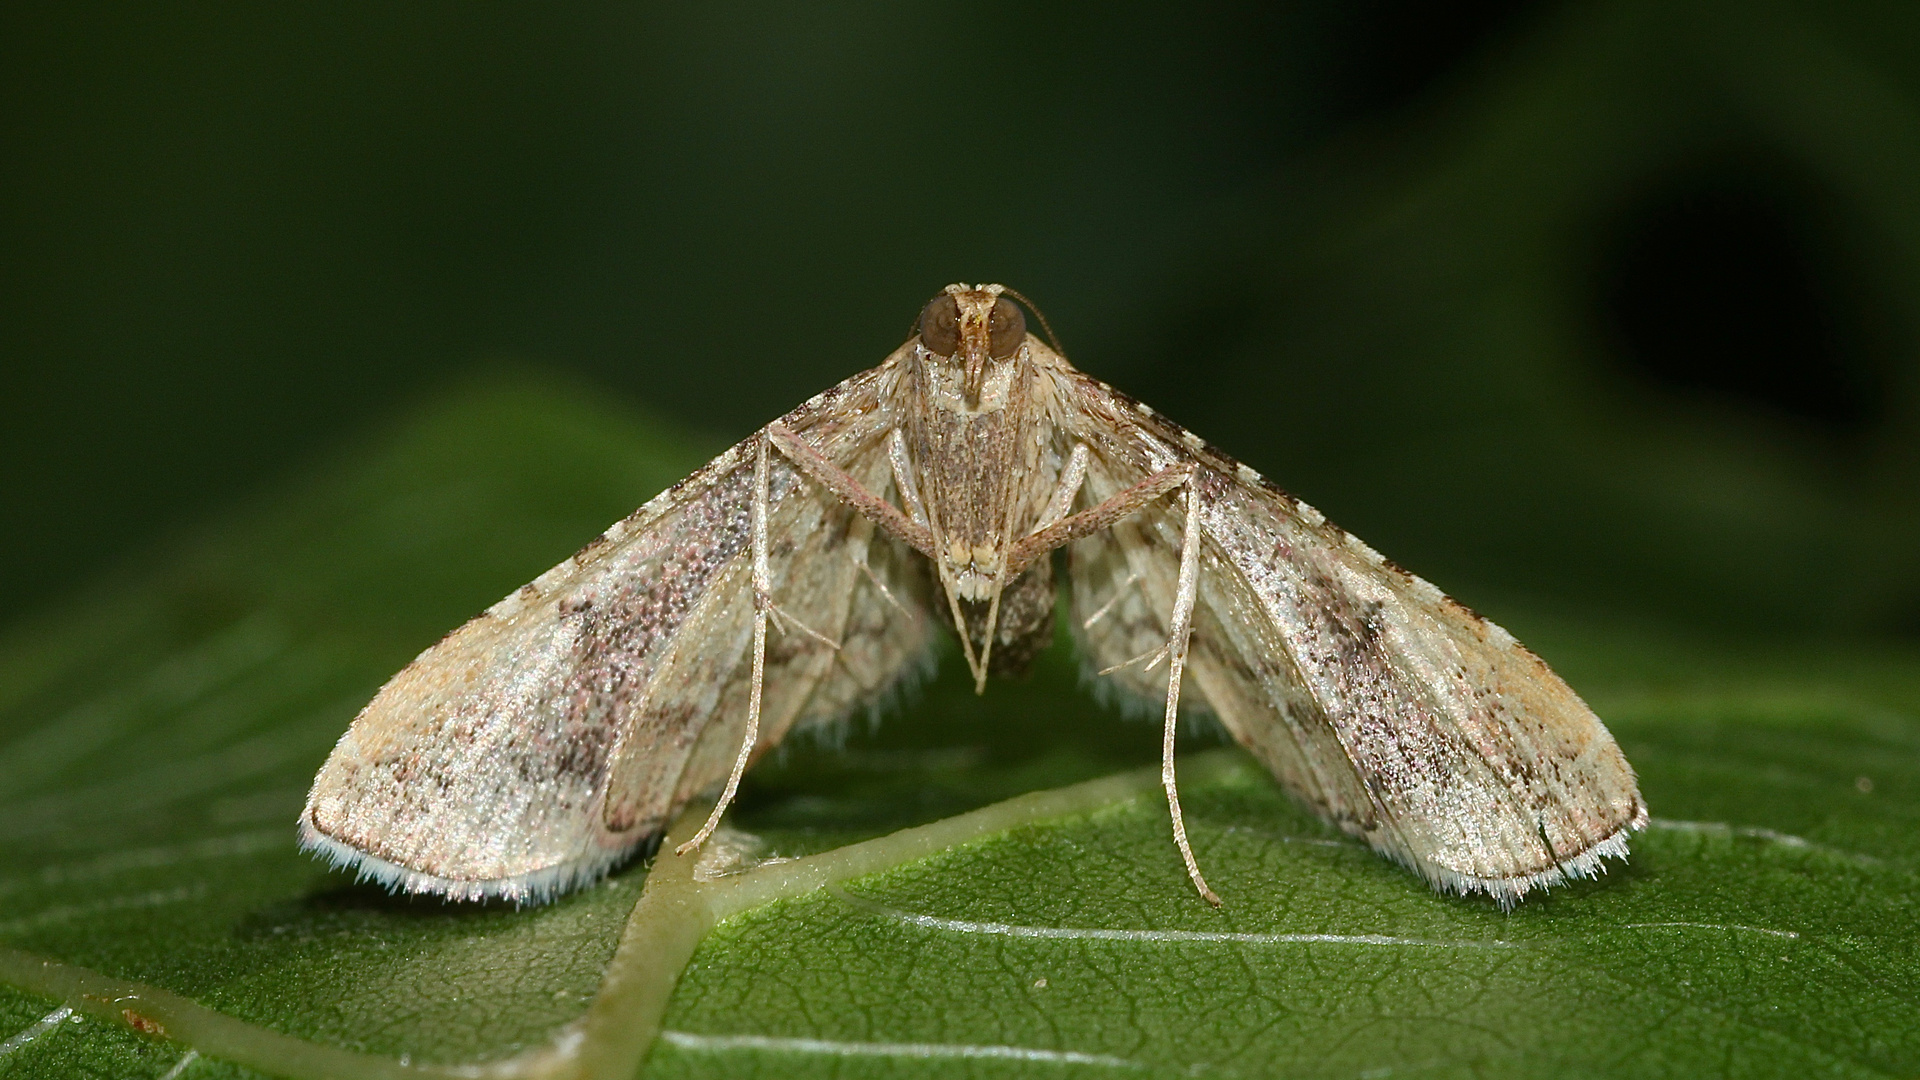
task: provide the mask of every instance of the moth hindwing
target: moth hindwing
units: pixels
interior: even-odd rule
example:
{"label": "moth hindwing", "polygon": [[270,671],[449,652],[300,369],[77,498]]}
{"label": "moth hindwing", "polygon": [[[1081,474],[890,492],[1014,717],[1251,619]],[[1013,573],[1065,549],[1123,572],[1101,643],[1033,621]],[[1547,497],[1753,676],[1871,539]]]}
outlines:
{"label": "moth hindwing", "polygon": [[[1084,659],[1121,690],[1161,706],[1164,775],[1175,845],[1198,892],[1217,904],[1186,839],[1172,753],[1179,704],[1208,711],[1294,795],[1334,824],[1450,892],[1484,892],[1508,906],[1533,889],[1596,873],[1648,819],[1632,770],[1598,717],[1540,660],[1507,635],[1195,436],[1077,369],[1027,329],[1023,312],[1001,285],[951,285],[923,309],[916,334],[878,366],[829,389],[731,449],[416,658],[367,704],[319,772],[299,823],[302,845],[395,889],[461,898],[544,899],[590,881],[654,842],[691,799],[719,788],[718,805],[682,854],[710,836],[753,758],[793,732],[871,705],[927,667],[938,633],[954,632],[976,684],[1022,667],[1051,639],[1055,591],[1064,587]],[[1051,552],[1065,548],[1065,582],[1055,583]]]}

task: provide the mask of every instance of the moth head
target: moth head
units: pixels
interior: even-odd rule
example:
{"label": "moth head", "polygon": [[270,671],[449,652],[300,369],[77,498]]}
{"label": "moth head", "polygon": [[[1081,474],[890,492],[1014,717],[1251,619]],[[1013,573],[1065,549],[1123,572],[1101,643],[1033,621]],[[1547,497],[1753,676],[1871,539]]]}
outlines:
{"label": "moth head", "polygon": [[1017,303],[1002,295],[1003,286],[954,284],[948,287],[924,307],[918,323],[919,342],[927,354],[939,361],[956,364],[963,368],[965,392],[969,400],[978,401],[988,362],[1012,360],[1027,337],[1024,314]]}

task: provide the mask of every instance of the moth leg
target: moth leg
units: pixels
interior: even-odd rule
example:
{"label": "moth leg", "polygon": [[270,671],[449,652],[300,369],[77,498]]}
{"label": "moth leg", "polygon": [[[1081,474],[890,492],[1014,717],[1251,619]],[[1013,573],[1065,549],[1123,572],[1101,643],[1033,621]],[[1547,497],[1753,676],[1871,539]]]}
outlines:
{"label": "moth leg", "polygon": [[919,495],[907,449],[904,435],[900,428],[896,427],[889,433],[888,444],[889,461],[896,486],[914,522],[920,526],[930,528],[930,518]]}
{"label": "moth leg", "polygon": [[[1038,522],[1029,535],[1038,533],[1065,517],[1086,476],[1090,454],[1085,444],[1076,443],[1060,475]],[[994,641],[992,628],[997,626],[1004,585],[1016,573],[1027,565],[1016,558],[1009,561],[1008,568],[1003,570],[995,584],[986,621],[987,637],[977,664],[972,657],[969,643],[968,658],[975,676],[976,693],[984,693]],[[953,606],[956,625],[960,623],[958,604],[949,588],[950,602]],[[967,643],[968,634],[962,632],[963,643]]]}
{"label": "moth leg", "polygon": [[1033,530],[1037,532],[1065,517],[1085,479],[1088,470],[1090,455],[1085,443],[1076,443],[1060,476],[1054,491]]}
{"label": "moth leg", "polygon": [[739,783],[756,746],[762,703],[768,619],[773,612],[768,555],[769,471],[769,440],[763,438],[756,447],[751,514],[752,578],[754,609],[752,667],[748,716],[745,734],[737,757],[722,794],[706,821],[695,836],[676,848],[676,855],[683,856],[701,846],[717,827],[725,811],[736,795]]}
{"label": "moth leg", "polygon": [[[1135,570],[1114,590],[1114,594],[1094,612],[1082,622],[1082,629],[1090,629],[1108,614],[1127,594],[1129,587],[1141,580],[1141,575]],[[1117,665],[1102,672],[1102,674],[1127,666],[1133,661],[1129,661],[1125,664]]]}
{"label": "moth leg", "polygon": [[1111,496],[1097,505],[1036,529],[1012,546],[1008,555],[1006,574],[1011,577],[1054,549],[1110,526],[1190,481],[1194,467],[1183,464],[1168,467]]}
{"label": "moth leg", "polygon": [[1170,644],[1143,653],[1130,659],[1100,670],[1097,674],[1103,676],[1116,672],[1140,663],[1145,662],[1144,671],[1150,671],[1166,659],[1170,651]]}
{"label": "moth leg", "polygon": [[768,610],[776,625],[785,634],[796,630],[809,636],[830,648],[837,650],[841,647],[839,642],[812,628],[779,606],[769,603]]}
{"label": "moth leg", "polygon": [[[930,526],[912,519],[871,491],[782,424],[777,421],[766,429],[769,439],[796,467],[891,535],[925,555],[940,574],[956,626],[964,626],[964,618],[944,559],[940,555]],[[904,439],[896,429],[890,438],[889,457],[897,476],[904,477],[902,496],[916,514],[925,518],[926,512],[911,481],[911,464],[907,459]],[[965,633],[960,634],[961,643],[969,668],[976,674],[976,689],[984,682],[986,670]]]}
{"label": "moth leg", "polygon": [[891,535],[932,559],[938,559],[932,532],[927,526],[911,519],[890,503],[861,484],[859,480],[836,465],[824,455],[778,421],[766,427],[767,440],[809,478],[819,484]]}
{"label": "moth leg", "polygon": [[1192,851],[1185,828],[1175,775],[1175,733],[1182,676],[1191,634],[1191,619],[1197,596],[1197,577],[1199,557],[1201,493],[1194,477],[1189,475],[1186,485],[1186,507],[1176,596],[1165,653],[1170,669],[1163,730],[1162,781],[1168,801],[1174,836],[1190,878],[1202,897],[1215,907],[1221,906],[1221,900],[1205,882]]}
{"label": "moth leg", "polygon": [[[1088,461],[1084,445],[1077,445],[1037,528],[1015,545],[1008,560],[1008,573],[1015,573],[1054,548],[1113,525],[1171,491],[1185,487],[1186,500],[1177,589],[1166,646],[1116,666],[1108,672],[1146,660],[1149,670],[1165,659],[1169,664],[1169,679],[1163,729],[1162,780],[1168,802],[1174,837],[1192,882],[1202,897],[1215,906],[1222,904],[1201,874],[1187,835],[1177,789],[1175,762],[1175,740],[1180,690],[1190,641],[1192,613],[1197,599],[1201,494],[1192,466],[1173,466],[1155,473],[1083,512],[1062,517],[1084,479]],[[1087,621],[1089,625],[1107,611],[1105,606]]]}
{"label": "moth leg", "polygon": [[863,558],[856,564],[866,578],[875,588],[883,599],[892,607],[905,616],[912,618],[914,613],[903,605],[874,571],[868,562]]}
{"label": "moth leg", "polygon": [[[913,479],[912,470],[904,436],[900,428],[896,427],[888,435],[888,457],[895,483],[914,523],[928,528],[930,520]],[[901,604],[873,570],[868,561],[870,550],[869,545],[862,549],[859,561],[860,569],[888,603],[904,614],[911,615],[907,608]]]}
{"label": "moth leg", "polygon": [[1192,614],[1197,597],[1201,496],[1194,467],[1180,464],[1158,471],[1087,510],[1052,521],[1070,502],[1085,474],[1084,446],[1077,446],[1039,526],[1011,548],[1006,573],[1014,574],[1055,548],[1113,525],[1171,491],[1185,487],[1186,505],[1176,599],[1169,625],[1169,640],[1163,648],[1117,667],[1147,660],[1149,669],[1164,659],[1169,662],[1169,681],[1163,729],[1162,782],[1168,801],[1174,837],[1190,877],[1201,896],[1216,907],[1222,902],[1205,882],[1189,843],[1178,795],[1175,766],[1175,743],[1180,688],[1190,639]]}
{"label": "moth leg", "polygon": [[907,608],[873,569],[870,563],[872,551],[872,531],[847,543],[848,554],[855,567],[877,591],[884,601],[902,615],[910,619],[914,618],[914,613]]}

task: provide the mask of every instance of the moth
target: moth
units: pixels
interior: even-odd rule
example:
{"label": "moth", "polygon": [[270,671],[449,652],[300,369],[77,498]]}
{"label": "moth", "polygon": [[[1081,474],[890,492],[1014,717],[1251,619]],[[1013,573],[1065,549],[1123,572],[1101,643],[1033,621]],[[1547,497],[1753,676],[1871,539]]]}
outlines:
{"label": "moth", "polygon": [[1173,752],[1181,703],[1210,714],[1298,800],[1446,892],[1488,894],[1506,907],[1534,890],[1598,872],[1649,819],[1632,770],[1602,722],[1548,666],[1505,632],[1328,522],[1320,513],[1136,400],[1083,373],[1028,330],[1018,294],[1000,286],[951,284],[923,308],[914,335],[880,364],[821,393],[660,494],[578,552],[433,645],[390,680],[356,718],[318,774],[299,822],[301,846],[399,891],[538,902],[597,879],[656,840],[682,806],[718,788],[718,802],[682,856],[712,834],[752,760],[791,734],[872,704],[925,668],[941,634],[954,632],[978,691],[990,675],[1017,672],[1051,641],[1059,588],[1085,661],[1120,690],[1164,709],[1162,774],[1175,847],[1198,894],[1215,904],[1183,824]]}

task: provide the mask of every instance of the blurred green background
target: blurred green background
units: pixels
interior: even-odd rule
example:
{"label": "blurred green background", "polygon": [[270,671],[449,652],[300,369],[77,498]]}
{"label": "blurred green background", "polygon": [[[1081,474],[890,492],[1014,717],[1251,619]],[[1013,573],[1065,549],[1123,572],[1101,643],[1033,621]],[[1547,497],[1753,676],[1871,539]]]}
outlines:
{"label": "blurred green background", "polygon": [[1920,634],[1920,20],[1907,2],[1303,3],[965,5],[891,2],[803,4],[9,6],[0,29],[0,586],[14,620],[378,429],[481,368],[550,368],[721,441],[736,438],[889,351],[926,297],[950,280],[1004,280],[1042,303],[1075,361],[1222,444],[1397,559],[1495,614],[1514,601],[1727,633]]}
{"label": "blurred green background", "polygon": [[[971,1014],[950,1005],[1011,970],[997,946],[851,932],[830,902],[708,940],[669,1021],[684,1033],[1100,1049],[1136,1042],[1145,1060],[1326,1073],[1445,1068],[1485,1075],[1914,1071],[1915,677],[1920,631],[1920,7],[1907,0],[1504,0],[1446,5],[1377,0],[1191,5],[695,4],[0,6],[0,591],[0,944],[181,993],[245,1022],[347,1049],[473,1062],[544,1041],[592,994],[642,873],[529,912],[394,901],[293,853],[288,826],[326,749],[385,675],[463,616],[514,587],[714,450],[888,353],[926,298],[950,280],[1007,281],[1042,304],[1077,364],[1162,409],[1539,646],[1613,726],[1662,822],[1603,883],[1559,891],[1512,914],[1432,898],[1418,880],[1352,846],[1322,846],[1292,810],[1188,789],[1209,870],[1243,882],[1225,916],[1245,931],[1541,938],[1530,962],[1331,961],[1291,952]],[[956,663],[901,722],[753,770],[735,819],[797,852],[1156,759],[1156,727],[1111,724],[1058,650],[1026,688],[974,698]],[[1205,926],[1154,811],[1074,837],[1061,887],[1008,889],[989,860],[929,876],[946,911],[1043,926]],[[185,1049],[89,1021],[0,1063],[0,1075],[176,1076]],[[0,1035],[28,1031],[58,1003],[0,985]],[[831,1057],[769,1056],[770,1075],[845,1074]],[[867,973],[850,982],[819,956],[858,939]],[[766,986],[824,986],[781,1007],[740,1009]],[[1145,961],[1104,945],[1085,954],[1104,972]],[[742,1059],[684,1054],[669,1068],[732,1070]]]}

